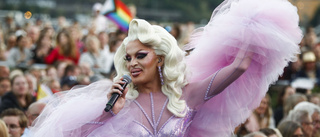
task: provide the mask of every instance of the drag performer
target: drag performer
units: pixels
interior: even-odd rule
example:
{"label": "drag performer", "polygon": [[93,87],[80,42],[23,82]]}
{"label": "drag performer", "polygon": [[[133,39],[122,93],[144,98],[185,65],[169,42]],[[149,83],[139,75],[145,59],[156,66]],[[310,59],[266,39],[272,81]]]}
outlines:
{"label": "drag performer", "polygon": [[[298,25],[297,9],[286,0],[226,0],[214,12],[210,21],[206,26],[195,31],[190,43],[184,47],[194,50],[188,56],[179,48],[175,39],[162,27],[150,24],[144,20],[135,19],[130,22],[128,37],[123,42],[116,53],[114,59],[117,75],[113,83],[107,80],[96,82],[86,87],[76,88],[61,94],[57,94],[56,98],[52,99],[37,120],[31,131],[35,136],[92,136],[96,137],[133,136],[173,136],[218,137],[231,136],[234,128],[245,121],[259,104],[271,83],[276,81],[289,61],[294,61],[295,55],[299,53],[298,44],[303,36]],[[110,112],[103,111],[112,93],[119,93],[120,97]],[[122,94],[121,91],[122,75],[130,75],[132,81]]]}

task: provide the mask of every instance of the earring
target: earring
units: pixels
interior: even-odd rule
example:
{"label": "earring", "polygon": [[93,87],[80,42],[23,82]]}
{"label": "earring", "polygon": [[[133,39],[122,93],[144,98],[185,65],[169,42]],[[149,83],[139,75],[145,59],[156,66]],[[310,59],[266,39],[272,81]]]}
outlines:
{"label": "earring", "polygon": [[158,62],[159,64],[162,60],[160,57]]}
{"label": "earring", "polygon": [[164,82],[162,72],[161,66],[158,66],[158,71],[160,76],[161,84],[162,85],[164,85]]}

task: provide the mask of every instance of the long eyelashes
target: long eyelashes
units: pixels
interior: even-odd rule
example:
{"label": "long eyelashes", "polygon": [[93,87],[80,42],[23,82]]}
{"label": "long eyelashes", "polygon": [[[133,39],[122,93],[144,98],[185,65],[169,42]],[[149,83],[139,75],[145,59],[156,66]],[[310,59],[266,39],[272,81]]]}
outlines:
{"label": "long eyelashes", "polygon": [[142,59],[148,55],[148,53],[138,53],[137,55],[137,59]]}
{"label": "long eyelashes", "polygon": [[[148,54],[149,53],[140,52],[142,53],[137,53],[136,56],[137,59],[141,59],[145,58]],[[133,58],[129,55],[126,55],[124,58],[125,61],[130,62],[132,59]]]}

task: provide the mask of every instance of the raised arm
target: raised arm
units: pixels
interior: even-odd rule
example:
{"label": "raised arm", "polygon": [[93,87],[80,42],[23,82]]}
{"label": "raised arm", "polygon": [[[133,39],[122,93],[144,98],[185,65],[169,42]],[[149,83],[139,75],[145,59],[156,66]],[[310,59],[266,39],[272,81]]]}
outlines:
{"label": "raised arm", "polygon": [[240,50],[237,55],[237,56],[231,64],[219,70],[204,80],[199,82],[193,83],[191,83],[185,87],[185,91],[190,94],[188,95],[187,96],[187,100],[191,100],[188,102],[192,102],[188,105],[193,106],[195,106],[200,103],[202,103],[207,100],[213,97],[221,92],[228,86],[243,74],[248,68],[250,66],[252,53],[242,50]]}

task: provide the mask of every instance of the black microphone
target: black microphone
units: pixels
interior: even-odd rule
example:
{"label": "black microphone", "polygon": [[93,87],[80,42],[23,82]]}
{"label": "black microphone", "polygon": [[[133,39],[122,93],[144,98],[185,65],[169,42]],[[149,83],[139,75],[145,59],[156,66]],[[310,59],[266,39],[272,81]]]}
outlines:
{"label": "black microphone", "polygon": [[[118,99],[120,95],[119,93],[112,93],[112,95],[110,99],[106,105],[106,108],[104,109],[106,112],[110,111]],[[127,75],[123,75],[123,80],[121,81],[126,82],[122,85],[121,83],[121,87],[124,89],[119,91],[123,92],[123,91],[126,87],[131,81],[131,77]]]}

